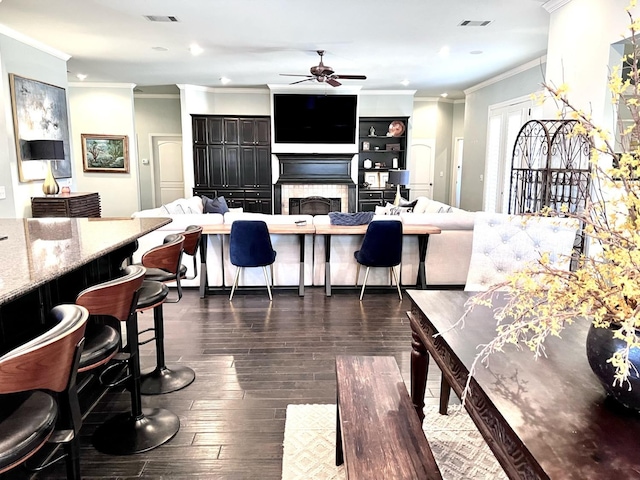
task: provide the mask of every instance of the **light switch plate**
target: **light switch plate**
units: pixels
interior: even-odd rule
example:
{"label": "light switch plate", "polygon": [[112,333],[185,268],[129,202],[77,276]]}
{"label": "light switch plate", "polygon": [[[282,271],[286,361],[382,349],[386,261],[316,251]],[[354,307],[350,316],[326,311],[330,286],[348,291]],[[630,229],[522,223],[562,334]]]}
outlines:
{"label": "light switch plate", "polygon": [[6,191],[5,186],[0,186],[0,199],[6,199]]}

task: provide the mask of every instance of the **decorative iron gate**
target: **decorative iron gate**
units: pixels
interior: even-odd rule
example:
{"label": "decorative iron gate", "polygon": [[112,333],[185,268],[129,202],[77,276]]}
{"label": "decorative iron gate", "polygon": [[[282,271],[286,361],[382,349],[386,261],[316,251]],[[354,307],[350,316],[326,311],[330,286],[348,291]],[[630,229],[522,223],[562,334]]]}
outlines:
{"label": "decorative iron gate", "polygon": [[[508,212],[512,214],[520,214],[538,212],[545,206],[559,212],[564,208],[570,213],[578,213],[584,210],[590,192],[591,170],[590,158],[592,143],[589,137],[573,130],[579,122],[575,120],[531,120],[524,124],[517,136],[512,157]],[[584,237],[580,232],[576,241],[576,251],[584,252]]]}

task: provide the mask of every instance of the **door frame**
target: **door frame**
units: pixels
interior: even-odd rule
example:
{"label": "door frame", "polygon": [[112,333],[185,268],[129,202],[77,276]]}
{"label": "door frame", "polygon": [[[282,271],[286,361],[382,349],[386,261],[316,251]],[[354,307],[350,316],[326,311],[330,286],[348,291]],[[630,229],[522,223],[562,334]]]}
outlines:
{"label": "door frame", "polygon": [[[429,147],[431,152],[430,166],[431,188],[431,200],[434,196],[435,178],[434,179],[435,166],[435,152],[436,142],[434,138],[429,138],[413,137],[410,142],[408,142],[406,168],[410,171],[416,172],[414,160],[411,155],[414,145],[423,145]],[[421,183],[414,181],[410,181],[410,189],[414,183]],[[412,189],[412,195],[413,193],[413,187]]]}
{"label": "door frame", "polygon": [[[460,136],[456,136],[453,140],[453,155],[451,164],[450,181],[450,198],[449,204],[456,208],[460,208],[456,189],[456,185],[458,173],[457,169],[458,165],[458,158],[460,161],[460,176],[462,173],[464,142],[464,137]],[[458,187],[461,188],[461,181]]]}

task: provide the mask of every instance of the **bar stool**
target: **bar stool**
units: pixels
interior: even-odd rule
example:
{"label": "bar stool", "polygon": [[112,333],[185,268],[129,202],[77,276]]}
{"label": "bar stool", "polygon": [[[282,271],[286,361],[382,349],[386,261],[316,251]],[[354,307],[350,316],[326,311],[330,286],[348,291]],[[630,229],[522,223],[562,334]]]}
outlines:
{"label": "bar stool", "polygon": [[194,274],[190,277],[186,276],[187,270],[186,266],[181,264],[179,270],[180,277],[183,279],[187,279],[191,280],[197,277],[198,273],[197,260],[196,256],[200,242],[203,229],[203,226],[191,225],[186,227],[185,231],[181,233],[185,238],[183,246],[183,253],[192,257],[193,261]]}
{"label": "bar stool", "polygon": [[131,395],[131,411],[115,415],[98,427],[93,436],[94,447],[105,454],[122,455],[144,452],[166,443],[178,432],[180,424],[179,418],[169,410],[157,408],[142,408],[140,386],[140,372],[137,319],[135,312],[146,269],[138,265],[130,265],[123,270],[124,276],[86,289],[79,294],[76,303],[85,307],[93,315],[105,315],[115,318],[126,325],[127,341],[124,358],[128,366],[128,375],[123,379],[113,383],[113,386],[126,382]]}
{"label": "bar stool", "polygon": [[48,443],[60,443],[64,445],[64,455],[39,468],[40,470],[65,457],[68,480],[80,480],[80,466],[78,434],[81,426],[80,410],[75,382],[88,313],[83,307],[72,305],[61,305],[51,309],[51,315],[56,324],[49,330],[32,340],[12,350],[0,357],[0,473],[10,470],[23,463]]}
{"label": "bar stool", "polygon": [[161,248],[162,246],[155,247],[144,253],[141,260],[141,264],[147,269],[146,279],[165,283],[175,281],[177,290],[177,298],[167,302],[170,303],[177,303],[182,297],[182,292],[181,279],[185,277],[186,273],[186,267],[181,264],[181,259],[184,247],[185,237],[183,234],[171,234],[164,238],[163,245],[172,244],[180,241],[180,246],[179,253],[175,256],[167,254],[167,251]]}
{"label": "bar stool", "polygon": [[[142,375],[140,387],[142,394],[153,395],[168,393],[181,389],[191,384],[195,379],[195,373],[191,368],[184,366],[167,367],[165,359],[163,309],[162,305],[168,297],[169,289],[164,283],[158,281],[150,280],[145,275],[145,280],[142,285],[137,303],[136,313],[153,309],[154,327],[140,331],[140,335],[150,331],[154,331],[154,336],[147,340],[139,342],[140,346],[155,340],[156,356],[156,365],[153,370]],[[184,235],[178,234],[166,236],[164,244],[153,248],[143,255],[143,264],[146,258],[152,258],[155,265],[175,265],[175,272],[178,272],[184,243]]]}

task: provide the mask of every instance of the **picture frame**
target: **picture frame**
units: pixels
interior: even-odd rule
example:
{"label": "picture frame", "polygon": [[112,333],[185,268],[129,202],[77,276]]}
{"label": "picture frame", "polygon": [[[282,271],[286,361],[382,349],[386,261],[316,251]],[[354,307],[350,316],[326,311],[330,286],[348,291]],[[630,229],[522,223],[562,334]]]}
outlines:
{"label": "picture frame", "polygon": [[389,178],[389,172],[379,172],[378,175],[378,184],[380,188],[386,188]]}
{"label": "picture frame", "polygon": [[370,149],[370,142],[366,141],[365,140],[362,144],[362,150],[365,151],[369,151]]}
{"label": "picture frame", "polygon": [[126,173],[129,173],[129,162],[128,135],[81,134],[82,144],[83,168],[84,172]]}
{"label": "picture frame", "polygon": [[379,177],[378,172],[372,172],[370,173],[365,173],[364,181],[369,184],[369,188],[378,188],[379,186]]}
{"label": "picture frame", "polygon": [[[72,174],[70,155],[69,128],[66,93],[64,88],[12,74],[9,74],[10,91],[15,138],[17,162],[20,182],[28,182],[44,180],[48,169],[48,163],[51,162],[51,169],[55,178],[70,178]],[[63,142],[64,159],[53,160],[35,160],[31,158],[29,142],[33,140],[55,140]]]}
{"label": "picture frame", "polygon": [[398,143],[393,143],[391,144],[387,144],[385,145],[385,149],[388,151],[399,151],[400,149],[400,144]]}

